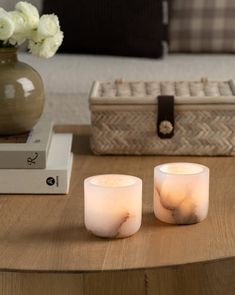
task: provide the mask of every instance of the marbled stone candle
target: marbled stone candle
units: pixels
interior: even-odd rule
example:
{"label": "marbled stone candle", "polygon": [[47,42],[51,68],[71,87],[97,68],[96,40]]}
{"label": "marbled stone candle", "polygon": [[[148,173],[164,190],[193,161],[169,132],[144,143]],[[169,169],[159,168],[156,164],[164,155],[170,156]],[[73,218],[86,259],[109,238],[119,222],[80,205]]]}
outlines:
{"label": "marbled stone candle", "polygon": [[85,216],[85,225],[88,231],[92,232],[96,236],[108,238],[122,238],[130,236],[137,232],[141,226],[142,210],[142,180],[134,176],[114,174],[108,174],[104,175],[99,175],[90,177],[84,180]]}
{"label": "marbled stone candle", "polygon": [[189,163],[170,163],[157,166],[154,169],[154,212],[156,217],[161,221],[174,224],[192,224],[197,223],[205,219],[208,213],[209,197],[209,169],[205,166],[199,164]]}

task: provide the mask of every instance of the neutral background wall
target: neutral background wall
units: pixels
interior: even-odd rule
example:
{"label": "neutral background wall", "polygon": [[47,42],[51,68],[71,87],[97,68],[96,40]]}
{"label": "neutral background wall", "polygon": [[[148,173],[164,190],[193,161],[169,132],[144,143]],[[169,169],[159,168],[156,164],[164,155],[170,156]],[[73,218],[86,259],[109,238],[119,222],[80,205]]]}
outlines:
{"label": "neutral background wall", "polygon": [[[0,0],[0,7],[4,8],[6,10],[13,10],[15,6],[16,3],[20,1],[21,0]],[[39,9],[41,9],[42,5],[42,0],[30,0],[29,2],[34,5]]]}

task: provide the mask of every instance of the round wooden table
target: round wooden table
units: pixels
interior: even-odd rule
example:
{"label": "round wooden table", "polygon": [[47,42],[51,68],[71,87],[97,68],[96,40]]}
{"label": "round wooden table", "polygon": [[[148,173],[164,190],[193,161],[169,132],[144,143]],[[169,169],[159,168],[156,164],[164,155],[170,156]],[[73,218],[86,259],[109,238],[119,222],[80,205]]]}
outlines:
{"label": "round wooden table", "polygon": [[[93,156],[89,149],[89,127],[59,126],[57,132],[74,132],[74,163],[69,195],[1,195],[0,203],[0,294],[6,295],[49,294],[63,295],[84,294],[142,294],[186,294],[194,295],[209,294],[235,294],[235,158],[229,157],[171,157],[149,156]],[[143,217],[141,229],[138,233],[129,238],[117,240],[98,239],[84,229],[83,181],[86,177],[104,173],[119,173],[135,175],[143,179]],[[158,221],[153,214],[153,168],[159,163],[182,161],[199,163],[210,167],[210,206],[208,218],[201,223],[188,226],[169,225]]]}

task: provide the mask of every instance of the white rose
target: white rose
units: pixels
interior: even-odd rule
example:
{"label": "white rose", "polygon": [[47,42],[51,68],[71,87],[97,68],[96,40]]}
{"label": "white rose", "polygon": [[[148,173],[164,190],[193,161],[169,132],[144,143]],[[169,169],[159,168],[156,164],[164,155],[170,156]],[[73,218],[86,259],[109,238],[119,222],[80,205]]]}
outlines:
{"label": "white rose", "polygon": [[16,4],[15,9],[19,12],[20,12],[25,15],[26,19],[27,19],[27,23],[31,30],[32,29],[36,29],[38,25],[39,21],[39,14],[37,8],[31,4],[27,2],[26,2],[21,1]]}
{"label": "white rose", "polygon": [[23,34],[14,34],[8,39],[10,40],[8,40],[10,44],[16,46],[20,45],[26,41],[26,36]]}
{"label": "white rose", "polygon": [[10,38],[12,35],[14,31],[14,24],[9,15],[4,9],[0,8],[0,40],[4,41]]}
{"label": "white rose", "polygon": [[10,39],[9,38],[9,43],[15,46],[20,45],[26,41],[26,39],[31,38],[33,31],[31,28],[31,27],[28,22],[28,19],[26,15],[18,11],[10,11],[9,14],[14,24],[15,28],[14,32]]}
{"label": "white rose", "polygon": [[43,38],[47,37],[51,37],[57,34],[57,33],[60,29],[59,21],[57,16],[55,14],[52,14],[48,15],[42,15],[39,21],[37,32],[39,37]]}
{"label": "white rose", "polygon": [[29,31],[31,30],[31,29],[28,24],[28,20],[26,16],[22,13],[17,11],[10,11],[9,14],[11,18],[14,23],[15,27],[14,34],[25,34]]}
{"label": "white rose", "polygon": [[49,58],[53,56],[56,52],[62,43],[63,39],[63,33],[62,31],[58,31],[56,35],[52,37],[49,37],[45,39],[40,42],[36,42],[32,40],[29,41],[29,45],[28,48],[31,53],[36,56],[44,58]]}

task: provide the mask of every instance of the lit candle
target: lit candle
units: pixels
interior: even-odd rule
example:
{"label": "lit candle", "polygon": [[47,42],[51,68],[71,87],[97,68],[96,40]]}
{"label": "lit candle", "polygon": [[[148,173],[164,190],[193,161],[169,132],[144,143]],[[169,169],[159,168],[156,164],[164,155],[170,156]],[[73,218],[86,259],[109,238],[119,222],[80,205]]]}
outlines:
{"label": "lit candle", "polygon": [[170,163],[157,166],[154,169],[154,212],[156,217],[160,220],[168,223],[177,224],[192,224],[197,223],[205,219],[208,213],[209,197],[209,169],[205,166],[199,164],[189,163]]}
{"label": "lit candle", "polygon": [[104,175],[99,175],[90,177],[84,180],[85,214],[85,225],[88,231],[92,232],[95,236],[110,238],[122,238],[130,236],[137,232],[140,228],[142,215],[142,180],[134,176],[114,174],[108,174]]}

